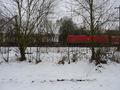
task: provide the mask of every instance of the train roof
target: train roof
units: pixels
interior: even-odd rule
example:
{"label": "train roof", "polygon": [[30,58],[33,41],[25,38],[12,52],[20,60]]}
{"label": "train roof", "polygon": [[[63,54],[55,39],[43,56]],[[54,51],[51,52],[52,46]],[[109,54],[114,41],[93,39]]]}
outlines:
{"label": "train roof", "polygon": [[[67,35],[70,36],[93,36],[91,35]],[[110,36],[108,35],[93,35],[96,36]]]}

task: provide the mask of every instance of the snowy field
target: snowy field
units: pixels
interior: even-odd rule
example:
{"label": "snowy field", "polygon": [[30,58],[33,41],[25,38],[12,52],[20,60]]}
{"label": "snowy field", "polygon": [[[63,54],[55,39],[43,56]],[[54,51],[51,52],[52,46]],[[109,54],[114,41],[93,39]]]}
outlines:
{"label": "snowy field", "polygon": [[[26,54],[27,58],[28,58],[27,61],[22,62],[18,62],[17,59],[19,56],[19,52],[17,48],[1,48],[0,57],[0,90],[120,90],[120,64],[114,63],[116,62],[109,61],[108,64],[103,64],[99,66],[95,66],[93,63],[89,64],[89,59],[91,55],[90,50],[89,48],[69,48],[70,50],[69,54],[71,60],[73,53],[78,53],[78,57],[76,62],[69,64],[68,64],[67,60],[64,65],[59,65],[58,63],[62,58],[63,57],[68,55],[68,48],[41,48],[39,52],[40,55],[36,55],[39,53],[36,54],[36,48],[28,48],[26,52],[29,52],[33,54]],[[35,58],[39,58],[43,61],[35,65]],[[9,62],[7,63],[3,60],[8,58],[9,56]],[[32,60],[31,63],[28,63],[29,60]],[[8,55],[8,51],[9,49],[9,53]]]}

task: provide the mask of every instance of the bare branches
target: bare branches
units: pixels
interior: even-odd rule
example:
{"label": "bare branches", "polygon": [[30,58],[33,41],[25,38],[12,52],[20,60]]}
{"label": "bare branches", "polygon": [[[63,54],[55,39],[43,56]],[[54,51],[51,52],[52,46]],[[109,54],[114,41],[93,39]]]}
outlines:
{"label": "bare branches", "polygon": [[73,11],[78,15],[82,16],[82,19],[83,17],[85,21],[86,19],[87,24],[90,26],[90,12],[91,14],[90,9],[92,8],[90,8],[92,5],[93,17],[91,17],[93,19],[94,23],[94,29],[98,24],[98,20],[99,22],[99,26],[103,27],[108,21],[109,23],[110,18],[113,17],[114,17],[115,13],[116,12],[112,10],[114,4],[116,0],[112,1],[112,3],[109,2],[112,0],[102,0],[98,1],[94,0],[74,0],[76,3],[75,9]]}
{"label": "bare branches", "polygon": [[[6,5],[2,4],[3,7],[8,13],[9,11],[10,17],[9,16],[7,16],[12,19],[13,23],[13,25],[15,32],[15,37],[16,35],[15,39],[18,46],[20,50],[21,57],[20,59],[21,61],[26,59],[25,56],[25,51],[29,43],[28,43],[30,39],[30,36],[38,30],[40,24],[44,24],[43,22],[46,18],[51,12],[52,10],[53,5],[54,7],[54,0],[9,0],[12,2],[8,5],[12,5],[10,6],[15,8],[16,9],[12,9],[15,11],[11,11],[11,7],[10,10]],[[16,17],[12,18],[11,17],[11,16],[15,16]],[[4,12],[5,14],[7,13],[5,12]]]}
{"label": "bare branches", "polygon": [[[89,8],[87,8],[87,7],[83,5],[83,0],[82,2],[79,0],[75,0],[78,4],[82,6],[82,9],[84,9],[88,12],[89,12]],[[89,0],[85,0],[87,1]]]}

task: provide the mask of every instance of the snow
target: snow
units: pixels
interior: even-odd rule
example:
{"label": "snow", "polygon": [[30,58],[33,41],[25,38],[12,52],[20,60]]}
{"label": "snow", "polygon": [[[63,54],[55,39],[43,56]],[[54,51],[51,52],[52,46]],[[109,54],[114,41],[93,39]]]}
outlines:
{"label": "snow", "polygon": [[[90,53],[86,52],[87,48],[83,48],[83,49],[78,51],[82,52],[81,51],[85,53],[87,56],[84,57],[83,55],[78,58],[77,62],[69,64],[67,62],[63,65],[59,65],[58,62],[61,58],[62,56],[66,55],[65,51],[68,49],[63,48],[59,48],[61,50],[59,54],[58,52],[58,48],[51,48],[47,48],[47,50],[42,48],[41,51],[41,58],[42,62],[35,64],[34,59],[33,62],[29,63],[27,61],[21,62],[16,61],[16,57],[17,58],[15,54],[20,55],[14,50],[17,50],[17,48],[10,48],[11,50],[9,55],[10,59],[10,62],[8,63],[3,62],[2,56],[0,53],[0,62],[1,60],[0,69],[0,90],[120,90],[120,64],[110,61],[109,62],[108,64],[102,64],[99,66],[95,66],[94,63],[89,63],[89,61],[88,59],[90,55]],[[34,48],[32,48],[32,52],[33,50],[31,57],[36,55],[35,53],[36,49]],[[4,57],[8,56],[6,55],[8,54],[4,52]]]}

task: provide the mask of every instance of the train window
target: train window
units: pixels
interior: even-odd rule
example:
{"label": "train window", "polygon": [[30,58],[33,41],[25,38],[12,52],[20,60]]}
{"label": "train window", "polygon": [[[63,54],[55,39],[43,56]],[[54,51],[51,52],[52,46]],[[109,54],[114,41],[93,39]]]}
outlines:
{"label": "train window", "polygon": [[120,41],[120,39],[115,40],[118,41]]}
{"label": "train window", "polygon": [[115,38],[114,41],[120,41],[120,38]]}

